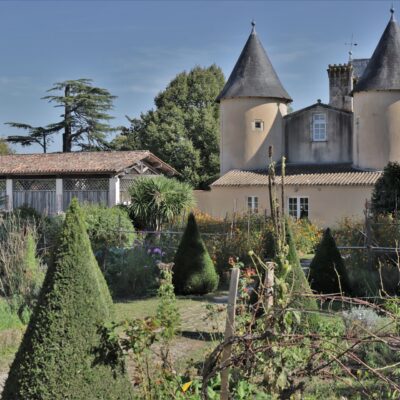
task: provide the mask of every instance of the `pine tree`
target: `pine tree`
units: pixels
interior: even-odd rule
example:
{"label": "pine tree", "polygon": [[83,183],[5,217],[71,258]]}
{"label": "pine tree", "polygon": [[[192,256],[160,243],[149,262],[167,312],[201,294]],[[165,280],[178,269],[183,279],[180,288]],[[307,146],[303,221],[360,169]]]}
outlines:
{"label": "pine tree", "polygon": [[329,228],[325,231],[320,243],[317,248],[315,256],[312,261],[310,267],[310,280],[312,289],[320,293],[337,293],[341,292],[346,293],[350,293],[350,287],[345,267],[340,253],[337,247],[334,239]]}
{"label": "pine tree", "polygon": [[174,262],[173,281],[176,293],[183,294],[204,294],[217,290],[219,278],[211,258],[200,235],[194,215],[192,212],[189,216],[187,225],[176,254]]}
{"label": "pine tree", "polygon": [[123,360],[114,343],[108,341],[107,337],[101,336],[101,328],[111,317],[111,297],[93,254],[81,212],[77,201],[73,200],[67,213],[57,251],[46,275],[45,280],[38,302],[12,366],[3,393],[3,400],[50,400],[133,399],[132,390],[125,373]]}
{"label": "pine tree", "polygon": [[8,142],[21,144],[23,146],[29,146],[36,143],[40,145],[45,153],[48,149],[48,146],[52,139],[51,135],[62,133],[62,152],[71,152],[74,146],[78,147],[82,150],[93,151],[110,149],[106,140],[106,135],[113,130],[108,123],[112,118],[108,112],[113,108],[113,102],[116,97],[111,95],[108,90],[93,86],[91,79],[78,79],[76,80],[69,80],[55,83],[53,87],[47,91],[52,93],[42,98],[56,105],[55,107],[64,109],[60,121],[55,123],[51,123],[45,126],[35,127],[25,123],[13,122],[8,122],[8,126],[26,130],[29,134],[25,136],[19,135],[7,137]]}

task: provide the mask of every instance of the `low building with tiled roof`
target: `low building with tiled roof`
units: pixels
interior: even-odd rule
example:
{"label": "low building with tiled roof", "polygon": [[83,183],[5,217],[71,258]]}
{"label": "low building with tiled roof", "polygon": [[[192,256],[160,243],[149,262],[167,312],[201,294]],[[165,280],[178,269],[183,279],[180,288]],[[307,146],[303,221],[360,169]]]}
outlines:
{"label": "low building with tiled roof", "polygon": [[199,207],[203,211],[219,217],[234,213],[249,212],[269,213],[268,178],[267,169],[269,148],[273,148],[272,159],[277,165],[276,183],[280,192],[282,181],[278,167],[284,157],[286,164],[284,199],[285,212],[296,218],[305,216],[323,226],[333,225],[344,217],[363,216],[365,202],[370,199],[374,186],[388,162],[395,161],[400,162],[400,28],[394,17],[393,8],[390,20],[371,58],[353,59],[351,49],[348,63],[334,64],[328,66],[329,90],[329,103],[325,104],[319,99],[315,104],[288,114],[287,104],[291,101],[257,36],[254,27],[226,85],[217,99],[220,104],[221,126],[220,158],[221,162],[221,176],[211,186],[211,191],[196,191]]}
{"label": "low building with tiled roof", "polygon": [[41,213],[54,214],[62,211],[67,208],[72,197],[77,197],[81,202],[100,203],[110,206],[129,201],[128,188],[138,176],[165,175],[172,176],[178,174],[176,170],[148,151],[111,151],[109,152],[80,152],[36,154],[13,154],[0,156],[0,197],[6,199],[3,203],[4,207],[9,210],[22,206],[32,207]]}

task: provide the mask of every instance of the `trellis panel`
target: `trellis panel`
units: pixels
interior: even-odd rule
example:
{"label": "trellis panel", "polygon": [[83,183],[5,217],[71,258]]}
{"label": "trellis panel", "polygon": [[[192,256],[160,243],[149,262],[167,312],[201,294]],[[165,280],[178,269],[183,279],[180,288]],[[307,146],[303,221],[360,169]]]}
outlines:
{"label": "trellis panel", "polygon": [[56,184],[55,179],[18,179],[13,181],[13,208],[17,208],[23,206],[28,206],[33,208],[43,214],[52,214],[56,213]]}
{"label": "trellis panel", "polygon": [[72,198],[76,197],[80,203],[101,204],[108,205],[109,189],[109,179],[105,178],[68,178],[63,180],[63,207],[65,211],[71,202]]}
{"label": "trellis panel", "polygon": [[121,178],[120,181],[120,202],[123,203],[129,203],[130,201],[130,196],[128,191],[130,187],[134,183],[135,179],[136,178],[125,178],[127,179]]}

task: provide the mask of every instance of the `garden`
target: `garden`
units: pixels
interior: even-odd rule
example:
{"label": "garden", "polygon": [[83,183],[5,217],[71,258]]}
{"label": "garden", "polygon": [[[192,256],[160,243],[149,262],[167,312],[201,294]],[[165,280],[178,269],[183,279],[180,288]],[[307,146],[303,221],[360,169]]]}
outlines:
{"label": "garden", "polygon": [[220,221],[196,210],[190,186],[173,179],[154,177],[138,179],[130,189],[131,205],[107,208],[100,205],[80,204],[74,199],[66,214],[50,217],[38,214],[25,206],[1,217],[0,226],[0,386],[3,399],[266,399],[396,399],[400,397],[399,274],[398,245],[400,226],[397,213],[390,209],[397,201],[388,204],[378,195],[383,189],[376,190],[364,221],[344,220],[331,229],[322,230],[306,219],[292,220],[281,212],[278,191],[274,184],[274,166],[271,162],[269,195],[271,202],[271,215],[232,215]]}

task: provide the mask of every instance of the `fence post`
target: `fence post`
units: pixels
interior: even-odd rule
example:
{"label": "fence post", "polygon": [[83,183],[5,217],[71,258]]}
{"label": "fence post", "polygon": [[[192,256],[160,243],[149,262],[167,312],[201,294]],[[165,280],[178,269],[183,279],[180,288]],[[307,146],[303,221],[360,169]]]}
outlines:
{"label": "fence post", "polygon": [[366,240],[367,259],[367,263],[369,270],[370,268],[371,270],[373,262],[372,251],[371,245],[372,247],[372,236],[370,220],[369,211],[369,207],[367,199],[365,203],[365,208],[364,212],[365,216],[365,220]]}
{"label": "fence post", "polygon": [[[233,268],[231,275],[229,292],[227,310],[227,315],[224,339],[225,343],[234,335],[235,327],[236,302],[240,272],[240,268]],[[221,371],[221,391],[220,400],[229,400],[229,368],[226,368]],[[229,360],[231,353],[232,349],[232,345],[230,344],[224,346],[221,363],[224,364]]]}

